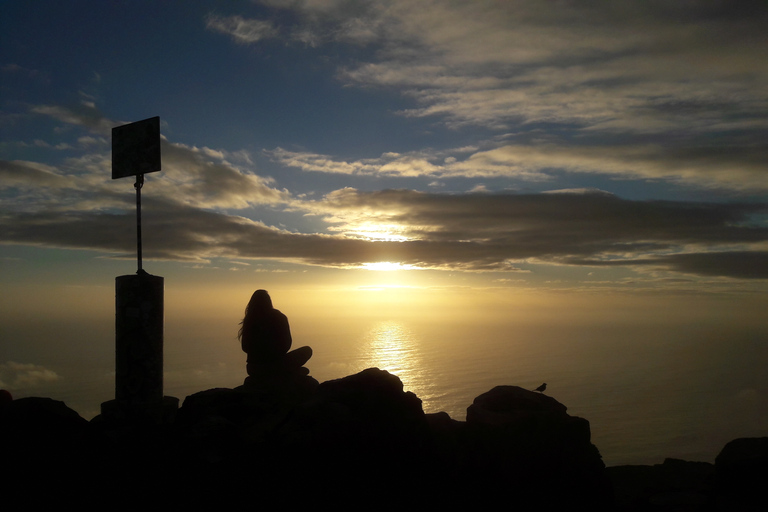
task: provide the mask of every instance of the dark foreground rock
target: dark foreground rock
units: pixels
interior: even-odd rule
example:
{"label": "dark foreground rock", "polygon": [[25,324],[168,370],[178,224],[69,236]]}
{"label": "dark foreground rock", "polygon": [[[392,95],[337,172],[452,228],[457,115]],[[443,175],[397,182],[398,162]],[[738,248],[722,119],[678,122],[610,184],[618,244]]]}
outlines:
{"label": "dark foreground rock", "polygon": [[692,462],[668,458],[661,464],[649,466],[645,465],[628,465],[606,468],[614,485],[616,509],[620,511],[693,511],[721,510],[715,507],[715,469],[713,464],[702,462]]}
{"label": "dark foreground rock", "polygon": [[768,510],[768,450],[768,437],[760,438],[745,438],[733,440],[727,444],[716,458],[715,464],[718,487],[718,500],[724,506],[730,506],[733,510],[758,511],[764,511]]}
{"label": "dark foreground rock", "polygon": [[768,493],[765,489],[768,481],[768,437],[762,438],[742,438],[729,442],[718,455],[714,464],[703,462],[692,462],[675,459],[667,459],[661,464],[650,466],[617,466],[606,469],[614,486],[616,511],[714,511],[763,512],[768,510]]}
{"label": "dark foreground rock", "polygon": [[[644,491],[648,488],[693,489],[692,503],[716,504],[717,485],[696,486],[717,477],[711,469],[696,465],[669,474],[693,474],[687,484],[639,468],[605,469],[597,448],[591,444],[588,421],[568,415],[565,406],[548,396],[512,386],[500,386],[478,397],[468,409],[467,421],[456,421],[444,413],[424,414],[419,397],[405,391],[398,377],[377,369],[369,369],[355,375],[319,384],[308,376],[290,389],[250,384],[234,389],[212,389],[187,396],[173,421],[157,422],[99,417],[88,423],[60,402],[39,398],[19,399],[0,406],[0,431],[3,442],[3,463],[12,472],[4,484],[4,499],[21,498],[27,506],[77,503],[112,508],[163,506],[289,508],[326,504],[339,508],[383,509],[402,505],[437,507],[486,507],[525,510],[613,510],[613,477],[623,510],[677,510],[657,507],[659,495]],[[722,463],[727,476],[744,474],[740,445]],[[730,496],[732,500],[744,496],[743,489]],[[712,508],[687,508],[679,510],[717,510]],[[677,463],[665,462],[663,471]]]}
{"label": "dark foreground rock", "polygon": [[513,386],[499,386],[476,398],[468,409],[464,437],[468,445],[463,454],[466,465],[464,472],[477,489],[483,489],[489,493],[497,492],[497,486],[509,481],[527,490],[518,494],[518,502],[533,506],[551,503],[566,506],[580,504],[596,509],[607,507],[612,492],[599,452],[591,442],[589,422],[585,419],[568,415],[564,406],[551,397]]}

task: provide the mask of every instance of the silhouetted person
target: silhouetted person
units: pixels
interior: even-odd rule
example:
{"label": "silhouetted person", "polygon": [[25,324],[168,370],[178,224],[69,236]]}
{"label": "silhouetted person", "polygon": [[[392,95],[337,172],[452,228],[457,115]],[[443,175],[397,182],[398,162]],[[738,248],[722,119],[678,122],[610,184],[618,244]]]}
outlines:
{"label": "silhouetted person", "polygon": [[246,370],[249,376],[258,375],[288,373],[308,374],[309,370],[301,367],[312,357],[312,350],[308,345],[289,352],[292,342],[288,319],[283,313],[273,307],[271,299],[266,290],[255,290],[245,310],[245,314],[238,335],[241,342],[242,350],[248,354]]}
{"label": "silhouetted person", "polygon": [[533,391],[544,392],[548,384],[544,383],[537,388]]}

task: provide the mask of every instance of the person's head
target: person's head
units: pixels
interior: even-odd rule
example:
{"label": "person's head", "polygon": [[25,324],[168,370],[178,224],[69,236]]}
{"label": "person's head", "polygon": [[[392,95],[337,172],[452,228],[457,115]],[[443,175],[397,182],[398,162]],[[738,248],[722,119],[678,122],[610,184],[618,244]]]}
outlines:
{"label": "person's head", "polygon": [[246,324],[251,322],[262,313],[273,309],[271,298],[266,290],[259,289],[253,293],[245,309],[245,314],[243,319],[240,323],[241,327],[238,333],[238,338],[242,339],[243,330]]}
{"label": "person's head", "polygon": [[249,311],[268,310],[273,308],[271,299],[267,291],[260,289],[255,291],[252,295],[250,300],[246,308],[246,315]]}

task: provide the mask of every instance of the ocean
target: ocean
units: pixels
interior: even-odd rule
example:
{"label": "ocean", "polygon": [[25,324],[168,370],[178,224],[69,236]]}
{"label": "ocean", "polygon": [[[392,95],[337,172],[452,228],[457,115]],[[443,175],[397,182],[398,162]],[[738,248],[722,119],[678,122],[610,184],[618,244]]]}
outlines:
{"label": "ocean", "polygon": [[[461,421],[474,398],[498,385],[515,385],[532,390],[546,381],[546,393],[568,407],[568,413],[589,420],[593,439],[607,465],[661,463],[667,457],[712,462],[726,442],[738,437],[768,436],[768,328],[703,323],[699,325],[661,323],[595,322],[557,323],[498,318],[494,321],[474,322],[459,318],[437,322],[412,316],[326,320],[291,318],[294,346],[311,345],[315,354],[307,365],[319,382],[349,375],[373,366],[398,375],[406,388],[421,398],[425,412],[444,411]],[[36,395],[63,400],[88,420],[98,414],[100,403],[114,398],[114,348],[112,319],[89,323],[61,320],[29,322],[17,330],[7,329],[4,335],[23,336],[26,343],[3,347],[3,384],[18,397]],[[236,387],[245,379],[245,358],[236,339],[237,318],[166,320],[164,394],[182,399],[194,392],[217,387]]]}

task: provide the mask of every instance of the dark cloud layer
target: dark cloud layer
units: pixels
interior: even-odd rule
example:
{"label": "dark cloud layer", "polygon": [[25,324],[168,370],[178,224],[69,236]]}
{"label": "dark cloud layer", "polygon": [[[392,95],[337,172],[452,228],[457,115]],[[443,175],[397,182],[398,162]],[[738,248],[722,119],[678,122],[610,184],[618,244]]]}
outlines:
{"label": "dark cloud layer", "polygon": [[648,266],[668,269],[673,271],[706,276],[725,276],[743,279],[768,279],[768,251],[724,251],[720,252],[677,254],[660,257],[636,260],[606,261],[575,259],[569,259],[568,263],[576,265],[598,266]]}
{"label": "dark cloud layer", "polygon": [[[765,252],[754,248],[768,240],[768,229],[751,224],[753,216],[767,212],[766,204],[697,204],[663,201],[627,201],[605,193],[571,193],[524,195],[441,195],[402,190],[388,190],[366,193],[345,189],[329,195],[326,200],[304,205],[314,215],[323,215],[342,232],[334,235],[296,233],[278,229],[238,216],[201,209],[165,199],[146,199],[145,255],[149,258],[184,260],[206,260],[218,257],[241,258],[270,258],[328,266],[355,266],[378,261],[394,261],[423,268],[506,271],[525,261],[594,266],[616,265],[649,266],[703,275],[716,275],[743,278],[765,278]],[[90,249],[120,255],[132,254],[134,240],[135,218],[131,212],[116,214],[97,212],[34,212],[2,215],[0,237],[4,242],[66,248]],[[363,211],[366,221],[400,226],[406,241],[375,241],[354,235],[355,223]]]}

